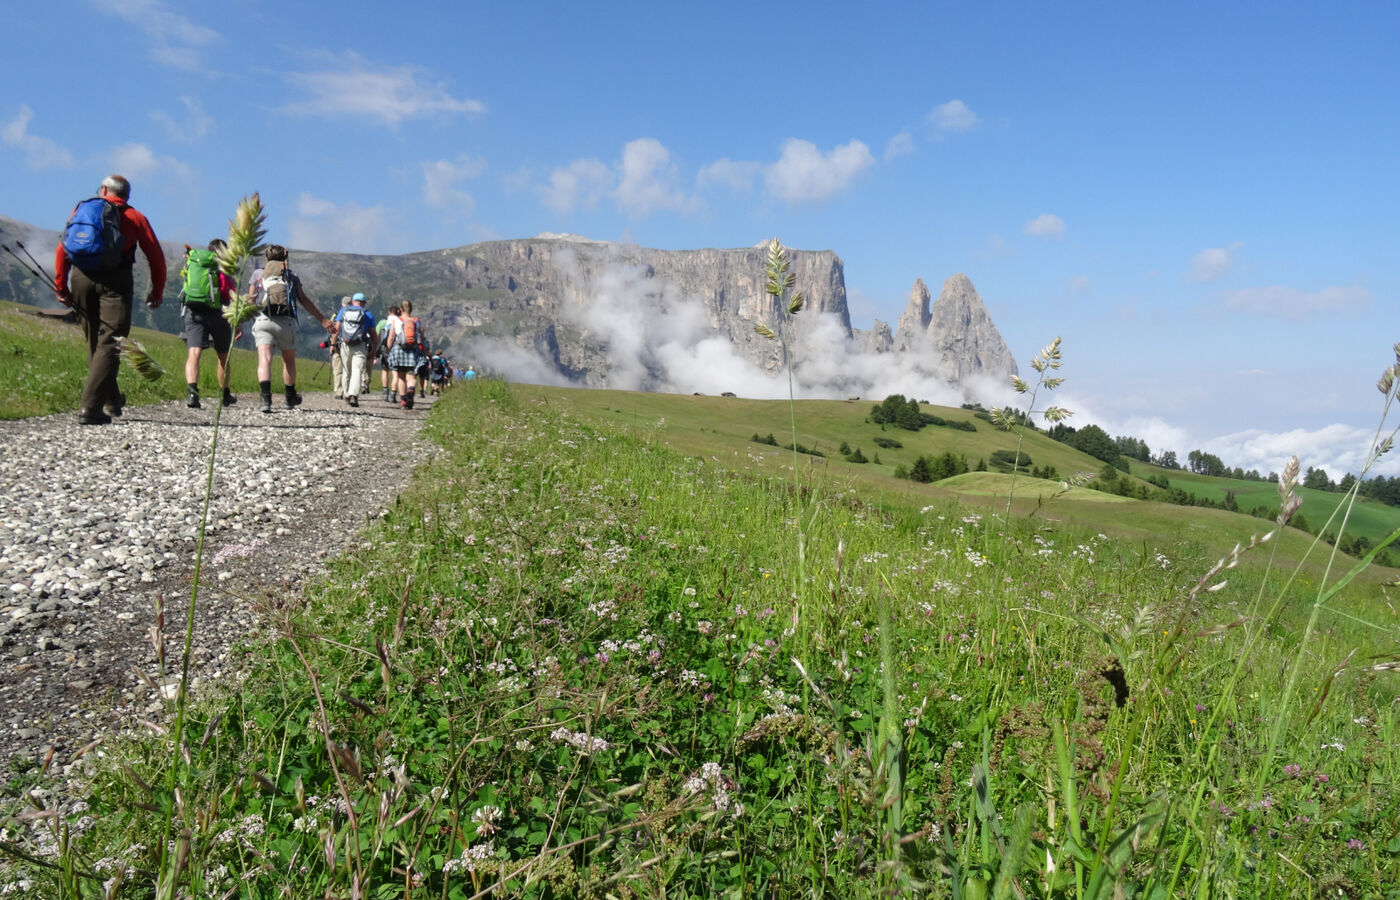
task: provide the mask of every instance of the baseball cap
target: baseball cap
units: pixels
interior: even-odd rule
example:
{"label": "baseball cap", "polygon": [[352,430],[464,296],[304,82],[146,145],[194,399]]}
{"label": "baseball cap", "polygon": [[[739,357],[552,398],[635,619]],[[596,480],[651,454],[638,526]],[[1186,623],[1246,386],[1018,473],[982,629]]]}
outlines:
{"label": "baseball cap", "polygon": [[360,292],[355,292],[351,298],[352,301],[364,302],[366,298],[364,294]]}

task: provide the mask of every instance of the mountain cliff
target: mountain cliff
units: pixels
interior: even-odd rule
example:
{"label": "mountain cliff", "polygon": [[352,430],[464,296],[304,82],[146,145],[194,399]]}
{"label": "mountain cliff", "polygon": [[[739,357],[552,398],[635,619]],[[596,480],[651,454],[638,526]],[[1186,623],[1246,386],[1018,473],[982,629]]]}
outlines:
{"label": "mountain cliff", "polygon": [[[766,247],[670,251],[547,233],[536,238],[485,242],[456,248],[391,256],[291,251],[289,263],[323,312],[332,313],[342,295],[363,290],[377,316],[402,299],[411,299],[434,344],[454,356],[526,380],[645,390],[729,390],[754,396],[773,393],[771,376],[783,368],[783,344],[756,334],[756,324],[780,329],[781,309],[763,289]],[[887,388],[888,377],[870,372],[869,360],[886,359],[919,384],[964,382],[976,374],[1003,377],[1016,367],[971,283],[962,274],[949,279],[931,310],[928,290],[919,279],[895,331],[879,320],[870,331],[851,329],[842,261],[833,251],[790,251],[797,289],[806,295],[808,305],[793,321],[791,338],[800,383],[810,395],[833,395]],[[178,271],[184,246],[164,244],[171,275],[165,307],[154,313],[137,304],[136,324],[178,332]],[[52,298],[7,255],[0,266],[0,297],[52,306]],[[17,235],[48,266],[57,234],[0,217],[0,238],[11,244]],[[309,323],[299,333],[300,350],[314,355],[324,333]],[[138,263],[138,295],[145,293],[143,267]]]}

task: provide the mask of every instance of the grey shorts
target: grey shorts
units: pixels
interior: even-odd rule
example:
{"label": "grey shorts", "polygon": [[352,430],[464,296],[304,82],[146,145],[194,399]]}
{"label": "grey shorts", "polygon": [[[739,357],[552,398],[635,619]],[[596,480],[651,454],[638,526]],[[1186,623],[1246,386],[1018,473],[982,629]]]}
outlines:
{"label": "grey shorts", "polygon": [[282,351],[295,350],[296,344],[296,320],[290,316],[280,317],[270,317],[260,314],[254,321],[252,332],[256,346],[276,345]]}
{"label": "grey shorts", "polygon": [[183,308],[184,328],[182,334],[188,348],[208,349],[212,346],[218,354],[227,353],[232,343],[233,330],[228,321],[223,317],[221,309],[198,304],[188,304]]}

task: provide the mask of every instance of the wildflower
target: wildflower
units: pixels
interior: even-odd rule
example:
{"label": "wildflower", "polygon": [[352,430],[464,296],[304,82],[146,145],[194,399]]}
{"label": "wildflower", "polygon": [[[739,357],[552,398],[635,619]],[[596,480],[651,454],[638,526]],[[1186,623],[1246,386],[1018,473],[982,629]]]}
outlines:
{"label": "wildflower", "polygon": [[707,620],[700,620],[697,624],[697,631],[703,635],[708,635],[712,633],[714,624]]}
{"label": "wildflower", "polygon": [[572,731],[561,726],[550,734],[551,739],[569,744],[587,753],[606,751],[610,749],[610,745],[605,739],[593,737],[585,733]]}
{"label": "wildflower", "polygon": [[489,836],[499,830],[498,823],[502,815],[502,811],[499,807],[492,805],[486,805],[476,810],[472,816],[472,821],[477,823],[477,836]]}
{"label": "wildflower", "polygon": [[1332,742],[1322,744],[1320,748],[1323,749],[1334,749],[1340,751],[1345,751],[1345,744],[1338,739],[1334,738]]}
{"label": "wildflower", "polygon": [[1365,843],[1358,839],[1352,839],[1347,842],[1347,849],[1355,851],[1364,851],[1366,847]]}
{"label": "wildflower", "polygon": [[1294,764],[1289,764],[1284,767],[1283,771],[1286,776],[1296,778],[1301,774],[1301,766]]}

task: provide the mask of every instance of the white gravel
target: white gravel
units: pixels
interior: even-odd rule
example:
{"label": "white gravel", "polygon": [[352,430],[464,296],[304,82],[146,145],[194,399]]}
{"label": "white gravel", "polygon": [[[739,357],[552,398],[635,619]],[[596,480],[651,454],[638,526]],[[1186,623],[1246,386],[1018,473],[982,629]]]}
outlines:
{"label": "white gravel", "polygon": [[[0,763],[17,754],[61,766],[90,741],[161,711],[160,691],[177,676],[215,413],[207,399],[203,410],[187,410],[181,402],[132,409],[110,426],[79,427],[74,413],[0,423],[0,735]],[[194,684],[229,673],[231,644],[259,629],[256,600],[291,594],[392,501],[431,446],[415,438],[428,401],[409,413],[392,408],[373,394],[354,410],[326,395],[307,395],[300,410],[285,410],[279,393],[271,415],[260,413],[255,396],[245,395],[222,415],[196,622]],[[151,635],[158,597],[164,597],[167,666],[159,667]]]}

